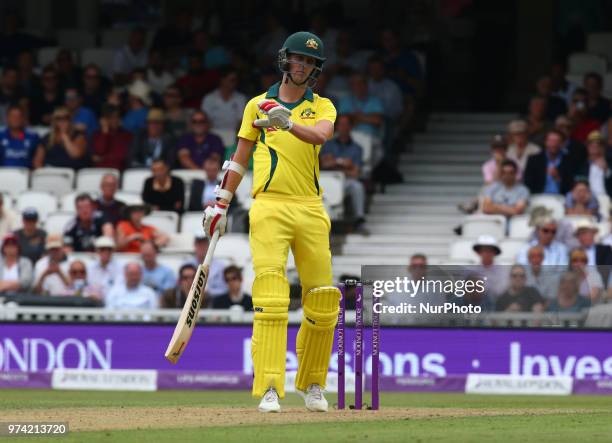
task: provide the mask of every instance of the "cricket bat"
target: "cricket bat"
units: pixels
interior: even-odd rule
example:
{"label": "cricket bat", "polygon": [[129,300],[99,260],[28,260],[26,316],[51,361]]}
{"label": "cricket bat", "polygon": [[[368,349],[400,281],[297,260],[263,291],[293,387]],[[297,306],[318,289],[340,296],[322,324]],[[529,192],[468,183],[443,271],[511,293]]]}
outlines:
{"label": "cricket bat", "polygon": [[199,315],[200,308],[204,300],[204,293],[209,274],[209,270],[212,259],[219,237],[219,232],[215,231],[209,245],[207,253],[202,264],[199,265],[185,303],[172,337],[165,353],[165,358],[175,365],[183,353],[190,339]]}

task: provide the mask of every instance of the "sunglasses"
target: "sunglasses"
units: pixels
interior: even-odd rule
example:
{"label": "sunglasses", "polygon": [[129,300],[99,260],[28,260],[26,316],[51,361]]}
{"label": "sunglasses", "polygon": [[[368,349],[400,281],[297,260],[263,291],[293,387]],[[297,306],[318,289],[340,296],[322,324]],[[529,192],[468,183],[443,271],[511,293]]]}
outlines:
{"label": "sunglasses", "polygon": [[555,229],[540,228],[543,233],[550,234],[556,234],[557,230]]}
{"label": "sunglasses", "polygon": [[84,275],[86,274],[86,270],[82,269],[72,269],[74,270],[70,270],[70,274],[73,275]]}

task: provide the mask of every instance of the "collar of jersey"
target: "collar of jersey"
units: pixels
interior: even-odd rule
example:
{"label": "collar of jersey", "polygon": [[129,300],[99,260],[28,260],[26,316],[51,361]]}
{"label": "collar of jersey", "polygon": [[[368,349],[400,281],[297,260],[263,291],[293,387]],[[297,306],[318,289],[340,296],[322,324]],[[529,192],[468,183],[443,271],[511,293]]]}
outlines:
{"label": "collar of jersey", "polygon": [[302,98],[295,102],[291,103],[286,103],[278,98],[279,94],[280,82],[277,82],[269,88],[266,94],[266,98],[274,98],[280,103],[284,106],[291,110],[300,105],[304,100],[313,101],[314,97],[311,88],[307,88]]}

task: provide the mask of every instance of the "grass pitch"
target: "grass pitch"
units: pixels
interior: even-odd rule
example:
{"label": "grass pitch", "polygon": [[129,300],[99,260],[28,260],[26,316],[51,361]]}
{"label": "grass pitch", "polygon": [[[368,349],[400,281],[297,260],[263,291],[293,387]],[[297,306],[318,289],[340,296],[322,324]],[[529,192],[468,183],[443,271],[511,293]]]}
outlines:
{"label": "grass pitch", "polygon": [[[247,392],[206,391],[166,391],[147,393],[19,390],[1,390],[0,395],[0,421],[68,421],[70,429],[69,436],[58,438],[19,438],[18,441],[123,442],[239,442],[243,443],[268,442],[434,442],[556,442],[612,442],[612,398],[588,396],[551,397],[501,396],[483,396],[455,394],[381,394],[381,411],[331,411],[326,414],[307,413],[303,407],[303,401],[294,394],[288,394],[282,405],[284,409],[280,414],[261,414],[256,411],[257,402]],[[334,402],[335,394],[328,394],[329,403]]]}

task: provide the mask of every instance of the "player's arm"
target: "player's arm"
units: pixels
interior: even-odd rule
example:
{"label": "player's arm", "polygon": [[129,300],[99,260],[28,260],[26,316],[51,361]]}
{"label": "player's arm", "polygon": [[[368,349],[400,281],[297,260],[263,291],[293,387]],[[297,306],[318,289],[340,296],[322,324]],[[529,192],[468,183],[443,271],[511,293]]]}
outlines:
{"label": "player's arm", "polygon": [[328,140],[332,138],[334,130],[333,123],[327,120],[321,120],[313,126],[307,126],[296,123],[293,123],[289,132],[301,140],[308,143],[316,145],[321,145]]}
{"label": "player's arm", "polygon": [[[236,151],[233,155],[231,162],[237,163],[245,171],[247,170],[253,147],[256,142],[239,137]],[[233,169],[227,169],[222,182],[221,188],[234,194],[242,179],[243,175]],[[226,198],[221,196],[217,199],[225,204],[229,204],[231,202]]]}

